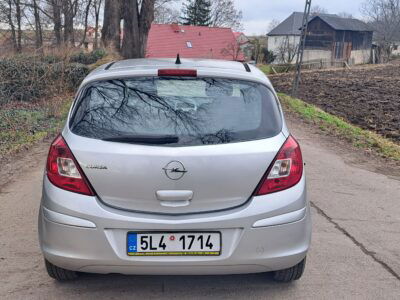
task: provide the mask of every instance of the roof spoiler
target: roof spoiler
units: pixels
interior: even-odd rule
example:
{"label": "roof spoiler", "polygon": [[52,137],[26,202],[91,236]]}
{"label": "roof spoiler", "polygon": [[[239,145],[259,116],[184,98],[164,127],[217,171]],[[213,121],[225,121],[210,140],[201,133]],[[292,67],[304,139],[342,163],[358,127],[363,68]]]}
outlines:
{"label": "roof spoiler", "polygon": [[247,72],[251,72],[251,70],[248,64],[244,62],[243,64],[246,71]]}
{"label": "roof spoiler", "polygon": [[116,61],[114,61],[110,63],[105,67],[105,70],[109,70],[112,66],[112,65],[116,63]]}

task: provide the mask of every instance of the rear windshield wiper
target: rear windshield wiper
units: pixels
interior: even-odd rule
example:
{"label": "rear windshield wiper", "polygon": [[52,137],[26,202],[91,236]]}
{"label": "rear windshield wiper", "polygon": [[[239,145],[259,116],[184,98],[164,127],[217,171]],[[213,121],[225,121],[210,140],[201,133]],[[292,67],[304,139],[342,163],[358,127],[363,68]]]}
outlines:
{"label": "rear windshield wiper", "polygon": [[102,139],[103,141],[118,142],[123,143],[144,144],[155,144],[153,145],[169,144],[178,143],[179,139],[179,137],[175,136],[171,136],[143,135],[135,135],[133,136],[125,136],[107,137]]}

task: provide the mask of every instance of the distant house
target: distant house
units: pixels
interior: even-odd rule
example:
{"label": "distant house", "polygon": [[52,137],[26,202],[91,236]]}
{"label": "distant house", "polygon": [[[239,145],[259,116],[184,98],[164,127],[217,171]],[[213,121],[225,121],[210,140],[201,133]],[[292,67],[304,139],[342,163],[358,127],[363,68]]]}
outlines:
{"label": "distant house", "polygon": [[250,60],[253,53],[254,47],[249,38],[242,32],[233,32],[234,35],[238,44],[240,47],[244,55],[246,60]]}
{"label": "distant house", "polygon": [[347,61],[351,64],[359,64],[371,62],[371,54],[373,31],[368,24],[356,19],[344,18],[336,16],[319,15],[314,17],[309,21],[306,42],[306,47],[309,59],[323,57],[334,60],[343,60]]}
{"label": "distant house", "polygon": [[295,56],[292,56],[292,53],[288,53],[291,49],[295,51],[298,44],[299,44],[300,40],[302,22],[303,18],[303,13],[299,12],[294,12],[286,19],[277,26],[270,31],[267,35],[267,40],[268,50],[273,52],[277,57],[274,63],[280,63],[291,62],[295,61]]}
{"label": "distant house", "polygon": [[399,56],[400,56],[400,38],[399,41],[395,42],[394,43],[393,49],[392,51],[392,55]]}
{"label": "distant house", "polygon": [[[372,38],[373,30],[365,23],[357,19],[343,18],[336,15],[320,14],[312,17],[309,21],[304,58],[304,62],[320,60],[329,61],[336,61],[341,60],[346,61],[351,64],[369,63],[371,58]],[[288,62],[292,63],[296,61],[296,55],[292,52],[296,52],[300,39],[303,13],[295,12],[289,17],[275,28],[268,34],[268,48],[277,55],[277,63],[281,63]]]}
{"label": "distant house", "polygon": [[232,30],[229,28],[198,26],[171,24],[152,24],[149,34],[146,53],[146,57],[151,58],[175,58],[178,52],[182,58],[206,58],[230,60],[245,61],[245,57],[242,50],[241,46]]}

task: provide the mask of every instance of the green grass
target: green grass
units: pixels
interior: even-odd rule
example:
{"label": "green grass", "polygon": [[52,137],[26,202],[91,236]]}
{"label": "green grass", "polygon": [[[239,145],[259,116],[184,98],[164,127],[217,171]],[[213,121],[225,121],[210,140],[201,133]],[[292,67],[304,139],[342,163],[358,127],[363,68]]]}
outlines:
{"label": "green grass", "polygon": [[262,65],[257,65],[258,68],[263,72],[268,75],[268,74],[272,74],[273,73],[272,69],[270,65],[260,64]]}
{"label": "green grass", "polygon": [[318,126],[322,130],[327,131],[352,143],[355,147],[370,150],[383,157],[392,159],[400,162],[400,145],[397,144],[377,134],[367,130],[365,130],[353,125],[338,117],[325,112],[313,105],[304,102],[298,99],[293,98],[285,94],[278,94],[284,109],[294,113],[304,119],[312,122]]}
{"label": "green grass", "polygon": [[267,75],[281,73],[286,73],[286,72],[294,70],[295,65],[269,65],[261,64],[256,66]]}
{"label": "green grass", "polygon": [[30,107],[0,108],[0,160],[5,157],[9,156],[23,149],[27,149],[34,144],[48,137],[53,136],[60,130],[66,118],[71,102],[70,100],[65,100],[59,105],[57,105],[57,111],[53,113],[51,106],[47,106],[43,104],[39,106]]}

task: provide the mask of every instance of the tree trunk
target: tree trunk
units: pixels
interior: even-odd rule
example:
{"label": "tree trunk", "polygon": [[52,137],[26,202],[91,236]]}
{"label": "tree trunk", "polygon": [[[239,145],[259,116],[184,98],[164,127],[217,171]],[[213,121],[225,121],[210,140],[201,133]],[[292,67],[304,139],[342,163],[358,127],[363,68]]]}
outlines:
{"label": "tree trunk", "polygon": [[74,47],[75,46],[74,35],[74,23],[73,25],[75,14],[75,5],[76,1],[72,2],[71,0],[66,0],[68,1],[64,1],[64,4],[62,10],[64,17],[64,41],[66,44],[69,43]]}
{"label": "tree trunk", "polygon": [[[73,38],[73,26],[72,21],[73,23],[73,18],[71,18],[71,15],[66,11],[64,11],[64,40],[65,44],[68,44]],[[73,47],[73,44],[72,45]]]}
{"label": "tree trunk", "polygon": [[121,9],[124,5],[121,5],[124,0],[114,1],[116,0],[105,0],[104,15],[102,34],[102,42],[105,47],[112,47],[117,50],[121,49],[120,48],[121,30],[120,31],[121,13]]}
{"label": "tree trunk", "polygon": [[99,21],[100,9],[102,4],[102,0],[98,0],[94,2],[95,10],[95,30],[94,43],[93,48],[96,49],[98,48],[98,42],[99,34],[98,36],[99,25]]}
{"label": "tree trunk", "polygon": [[40,13],[38,7],[37,0],[33,0],[33,4],[35,23],[35,41],[36,49],[38,49],[42,48],[43,44],[43,37],[41,23],[40,17]]}
{"label": "tree trunk", "polygon": [[13,11],[12,0],[8,0],[7,2],[8,6],[7,15],[8,22],[11,29],[11,38],[13,43],[13,47],[16,52],[17,50],[17,43],[16,36],[15,27],[13,19]]}
{"label": "tree trunk", "polygon": [[92,0],[88,0],[85,11],[84,27],[83,36],[80,45],[81,46],[85,43],[86,39],[88,24],[88,20],[90,9],[92,2]]}
{"label": "tree trunk", "polygon": [[140,58],[140,43],[139,20],[139,10],[137,1],[127,0],[123,0],[123,37],[121,53],[124,58]]}
{"label": "tree trunk", "polygon": [[96,49],[98,48],[98,38],[99,22],[99,16],[96,12],[95,21],[95,30],[94,43],[93,48]]}
{"label": "tree trunk", "polygon": [[60,0],[52,0],[51,5],[52,3],[53,18],[54,28],[54,32],[56,40],[56,44],[59,46],[61,45],[63,41],[62,38],[62,23],[61,8],[61,4]]}
{"label": "tree trunk", "polygon": [[148,34],[150,29],[151,24],[154,18],[154,6],[155,0],[143,0],[141,4],[140,13],[139,12],[139,7],[137,1],[128,0],[124,0],[123,11],[124,27],[124,31],[122,47],[122,56],[125,58],[141,58],[145,57]]}
{"label": "tree trunk", "polygon": [[154,12],[155,0],[143,0],[141,8],[139,27],[140,25],[140,57],[145,57],[147,45],[148,36],[151,26],[152,23],[154,19]]}
{"label": "tree trunk", "polygon": [[16,15],[17,27],[16,50],[17,52],[21,52],[22,50],[22,37],[21,18],[21,11],[20,0],[14,0],[15,5],[16,9]]}

